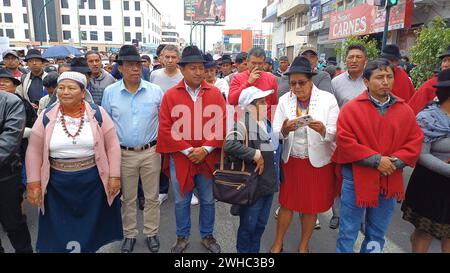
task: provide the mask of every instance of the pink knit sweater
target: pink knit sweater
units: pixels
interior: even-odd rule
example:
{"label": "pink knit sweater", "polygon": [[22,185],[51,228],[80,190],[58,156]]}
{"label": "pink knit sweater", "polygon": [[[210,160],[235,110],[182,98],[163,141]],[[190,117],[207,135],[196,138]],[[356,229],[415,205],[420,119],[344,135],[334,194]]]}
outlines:
{"label": "pink knit sweater", "polygon": [[[121,153],[119,141],[113,123],[111,119],[104,109],[100,107],[103,122],[101,128],[98,124],[94,117],[95,111],[85,102],[87,115],[91,126],[94,137],[94,151],[96,163],[107,197],[110,206],[116,196],[109,196],[107,192],[107,186],[109,177],[120,177]],[[50,120],[44,129],[43,120],[44,111],[40,114],[32,129],[31,135],[26,155],[26,170],[28,183],[41,181],[42,197],[43,201],[49,180],[50,173],[49,150],[50,142],[57,118],[59,104],[56,104],[46,115]]]}

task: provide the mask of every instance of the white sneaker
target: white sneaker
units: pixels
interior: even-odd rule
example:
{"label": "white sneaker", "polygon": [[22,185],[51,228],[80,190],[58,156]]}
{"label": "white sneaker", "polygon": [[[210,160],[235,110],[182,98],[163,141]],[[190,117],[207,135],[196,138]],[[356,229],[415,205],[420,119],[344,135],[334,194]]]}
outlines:
{"label": "white sneaker", "polygon": [[320,218],[317,218],[314,229],[317,230],[321,229],[321,225],[319,219]]}
{"label": "white sneaker", "polygon": [[278,207],[275,212],[274,215],[275,219],[279,218],[278,217],[279,212],[280,208],[281,207]]}
{"label": "white sneaker", "polygon": [[199,204],[199,200],[198,199],[195,195],[196,194],[193,194],[191,200],[191,205],[198,205]]}
{"label": "white sneaker", "polygon": [[168,199],[168,194],[159,194],[158,200],[159,200],[160,205],[165,201]]}

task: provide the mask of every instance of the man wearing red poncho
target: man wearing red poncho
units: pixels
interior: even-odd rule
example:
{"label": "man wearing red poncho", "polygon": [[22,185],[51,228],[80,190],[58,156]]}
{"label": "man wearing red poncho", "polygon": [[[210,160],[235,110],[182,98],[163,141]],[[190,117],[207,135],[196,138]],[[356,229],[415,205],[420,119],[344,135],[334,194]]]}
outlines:
{"label": "man wearing red poncho", "polygon": [[340,226],[336,248],[336,252],[352,252],[357,237],[364,212],[366,212],[365,222],[366,226],[365,238],[361,247],[361,252],[379,252],[383,250],[384,244],[384,237],[394,211],[396,200],[404,200],[402,169],[406,166],[414,166],[420,154],[423,135],[415,119],[413,112],[403,99],[397,97],[391,93],[394,82],[394,68],[386,59],[379,59],[368,63],[363,74],[367,90],[347,104],[342,109],[338,119],[336,140],[337,148],[333,158],[335,162],[341,164],[343,181],[341,196]]}
{"label": "man wearing red poncho", "polygon": [[395,81],[392,89],[392,93],[396,96],[408,102],[415,93],[415,89],[413,84],[408,75],[399,65],[401,57],[399,46],[391,44],[392,45],[386,45],[381,54],[380,58],[388,59],[394,68],[394,77]]}
{"label": "man wearing red poncho", "polygon": [[437,76],[439,72],[450,68],[450,44],[444,53],[439,56],[441,60],[440,70],[430,79],[423,83],[418,90],[413,96],[408,103],[413,110],[416,115],[426,106],[432,101],[436,98],[436,88],[432,86],[438,84],[438,78]]}
{"label": "man wearing red poncho", "polygon": [[179,63],[184,79],[165,93],[161,104],[157,147],[156,150],[164,156],[162,168],[171,179],[175,200],[175,213],[177,240],[172,249],[172,253],[182,253],[188,245],[191,224],[190,215],[190,202],[194,188],[196,188],[200,202],[200,211],[199,220],[202,243],[210,252],[219,253],[220,248],[213,236],[215,209],[215,201],[213,195],[213,189],[212,174],[214,170],[214,165],[218,162],[225,133],[225,102],[219,90],[205,82],[205,76],[204,59],[199,49],[195,46],[188,46],[183,50],[182,57]]}

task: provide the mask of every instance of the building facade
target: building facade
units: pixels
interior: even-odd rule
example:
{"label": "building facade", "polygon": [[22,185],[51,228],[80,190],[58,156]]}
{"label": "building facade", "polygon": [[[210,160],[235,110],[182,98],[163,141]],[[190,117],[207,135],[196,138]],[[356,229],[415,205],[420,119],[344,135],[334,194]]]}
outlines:
{"label": "building facade", "polygon": [[[237,55],[240,52],[247,52],[253,45],[253,31],[249,29],[242,30],[236,29],[232,29],[230,30],[223,30],[224,55],[225,54]],[[259,42],[258,40],[254,42]]]}
{"label": "building facade", "polygon": [[[383,34],[385,17],[385,10],[381,7],[374,6],[374,0],[279,0],[277,4],[277,18],[270,17],[269,10],[273,9],[274,0],[269,0],[263,12],[262,22],[273,22],[273,40],[272,47],[276,56],[287,55],[290,60],[297,55],[300,47],[307,44],[317,47],[321,58],[336,57],[336,47],[341,46],[342,42],[350,36],[359,36],[368,35],[372,38],[378,40],[380,48]],[[398,5],[393,7],[391,11],[388,38],[387,42],[399,45],[402,55],[409,55],[409,50],[415,43],[417,36],[416,30],[432,21],[437,16],[442,16],[450,24],[450,0],[399,0]],[[284,28],[284,44],[282,43],[283,37],[278,30]]]}
{"label": "building facade", "polygon": [[29,5],[31,1],[23,0],[19,1],[15,0],[0,0],[0,37],[9,37],[11,45],[18,47],[24,47],[30,43],[30,39],[32,35],[31,31]]}
{"label": "building facade", "polygon": [[81,46],[91,49],[105,51],[119,47],[124,44],[131,44],[135,39],[141,43],[161,44],[161,14],[150,0],[135,0],[131,1],[121,0],[27,0],[18,1],[0,0],[0,36],[9,37],[11,45],[20,46],[47,44],[65,44]]}
{"label": "building facade", "polygon": [[162,27],[161,38],[161,43],[165,44],[169,44],[176,45],[181,48],[181,45],[180,36],[176,29],[177,28],[169,23],[164,23]]}

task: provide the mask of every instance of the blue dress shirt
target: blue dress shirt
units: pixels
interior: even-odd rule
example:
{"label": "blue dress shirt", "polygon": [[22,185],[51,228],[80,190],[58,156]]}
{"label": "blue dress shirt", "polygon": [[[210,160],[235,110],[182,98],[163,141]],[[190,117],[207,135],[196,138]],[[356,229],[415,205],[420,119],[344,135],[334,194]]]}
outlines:
{"label": "blue dress shirt", "polygon": [[123,80],[121,80],[109,86],[104,91],[104,95],[102,101],[102,106],[111,117],[114,123],[121,146],[133,147],[142,146],[151,142],[157,139],[157,135],[159,123],[159,110],[163,95],[163,92],[159,86],[146,81],[142,80],[138,89],[134,94],[127,90]]}

